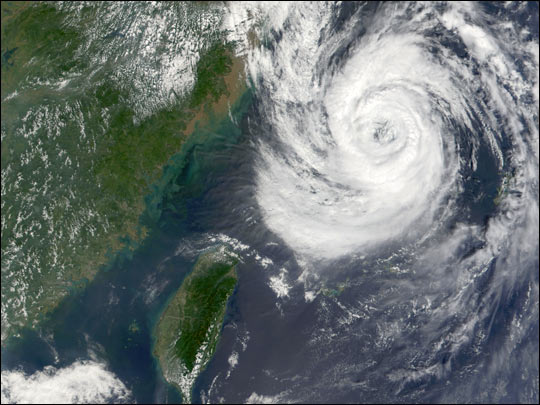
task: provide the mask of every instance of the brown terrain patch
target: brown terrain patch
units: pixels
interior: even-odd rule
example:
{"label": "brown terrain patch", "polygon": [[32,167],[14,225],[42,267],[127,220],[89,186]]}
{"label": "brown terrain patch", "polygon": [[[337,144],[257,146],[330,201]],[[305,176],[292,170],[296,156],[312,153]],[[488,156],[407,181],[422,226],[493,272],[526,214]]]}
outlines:
{"label": "brown terrain patch", "polygon": [[230,106],[235,103],[240,96],[246,89],[244,69],[244,62],[242,58],[236,56],[232,56],[232,61],[231,70],[224,78],[227,90],[227,94],[222,95],[217,101],[210,104],[202,104],[196,111],[194,116],[187,124],[184,134],[188,136],[192,134],[195,129],[195,125],[205,125],[208,121],[209,118],[205,110],[209,106],[215,115],[221,118],[228,112]]}

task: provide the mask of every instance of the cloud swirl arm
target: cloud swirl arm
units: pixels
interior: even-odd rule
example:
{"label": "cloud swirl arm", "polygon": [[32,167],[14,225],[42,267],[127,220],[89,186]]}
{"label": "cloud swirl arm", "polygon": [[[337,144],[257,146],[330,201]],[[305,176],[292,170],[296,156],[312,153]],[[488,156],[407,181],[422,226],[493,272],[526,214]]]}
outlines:
{"label": "cloud swirl arm", "polygon": [[[381,8],[374,14],[360,20],[360,27],[350,24],[334,29],[332,5],[290,6],[286,14],[276,13],[274,30],[277,44],[269,49],[263,47],[251,55],[250,67],[272,135],[260,141],[256,194],[266,224],[299,254],[310,258],[331,259],[355,252],[367,252],[383,244],[422,239],[441,229],[472,187],[471,180],[488,165],[500,173],[512,173],[516,188],[521,175],[530,177],[538,166],[538,125],[533,118],[535,105],[522,100],[538,99],[536,50],[531,46],[511,48],[509,44],[521,40],[518,33],[507,30],[502,37],[494,37],[484,26],[488,17],[477,7],[461,4],[430,7],[423,5],[395,5]],[[514,63],[516,51],[527,63],[520,68]],[[533,190],[520,190],[521,195],[532,192],[530,202],[538,201]]]}
{"label": "cloud swirl arm", "polygon": [[[336,345],[355,354],[332,365],[320,375],[311,372],[308,386],[297,386],[287,398],[293,401],[311,401],[318,385],[334,384],[333,394],[358,390],[365,401],[394,401],[398,394],[410,401],[510,401],[535,402],[538,398],[538,272],[539,68],[537,3],[366,3],[267,4],[238,6],[238,16],[246,6],[260,22],[261,46],[248,51],[248,72],[256,91],[258,123],[252,123],[255,176],[253,192],[263,225],[287,247],[302,270],[296,280],[304,287],[306,303],[316,299],[320,306],[310,342],[317,358],[312,367],[333,363]],[[322,280],[342,280],[345,274],[352,281],[346,300],[317,296]],[[481,395],[477,388],[508,387]],[[272,278],[284,280],[285,271],[276,269]],[[379,390],[390,386],[388,393]]]}

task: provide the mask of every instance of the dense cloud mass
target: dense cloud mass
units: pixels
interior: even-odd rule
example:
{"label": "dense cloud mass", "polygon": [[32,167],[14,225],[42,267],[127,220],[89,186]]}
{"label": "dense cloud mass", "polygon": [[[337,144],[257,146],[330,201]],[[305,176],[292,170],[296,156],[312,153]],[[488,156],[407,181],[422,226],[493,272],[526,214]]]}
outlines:
{"label": "dense cloud mass", "polygon": [[2,387],[1,391],[2,403],[125,403],[130,402],[130,392],[120,380],[112,373],[108,371],[103,364],[92,361],[78,361],[65,368],[56,368],[48,365],[44,370],[28,375],[21,371],[2,371]]}
{"label": "dense cloud mass", "polygon": [[[492,160],[498,172],[513,174],[514,186],[525,202],[518,215],[533,215],[538,202],[534,185],[538,159],[538,126],[535,119],[538,97],[537,43],[526,41],[527,31],[493,19],[473,5],[459,4],[440,7],[421,5],[395,5],[382,8],[372,15],[360,13],[338,29],[333,27],[334,5],[292,6],[277,13],[271,12],[273,27],[280,36],[275,46],[253,54],[250,65],[258,90],[263,94],[264,110],[275,137],[260,143],[260,159],[257,174],[257,199],[264,213],[265,222],[296,251],[311,257],[334,258],[350,253],[363,252],[382,243],[411,236],[419,238],[431,235],[456,209],[456,201],[467,186],[466,169],[477,170],[478,159]],[[504,155],[502,144],[510,144],[511,150]],[[483,147],[491,156],[479,157]],[[532,221],[530,231],[536,230]]]}

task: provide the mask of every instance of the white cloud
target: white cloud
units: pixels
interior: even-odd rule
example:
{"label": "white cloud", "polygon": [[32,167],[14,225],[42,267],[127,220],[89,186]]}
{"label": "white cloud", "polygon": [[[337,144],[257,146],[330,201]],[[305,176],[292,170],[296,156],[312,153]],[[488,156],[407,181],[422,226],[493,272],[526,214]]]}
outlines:
{"label": "white cloud", "polygon": [[284,395],[287,392],[284,392],[274,396],[256,394],[258,393],[254,392],[245,400],[246,405],[247,404],[264,404],[283,403],[282,399]]}
{"label": "white cloud", "polygon": [[67,367],[59,369],[52,366],[45,367],[42,371],[38,371],[31,375],[27,375],[21,371],[2,371],[1,378],[1,403],[104,403],[108,402],[123,403],[132,401],[131,393],[123,383],[111,372],[106,369],[104,364],[93,361],[78,361]]}
{"label": "white cloud", "polygon": [[282,268],[280,272],[279,276],[274,276],[270,277],[270,281],[269,286],[275,293],[278,298],[287,297],[289,296],[289,291],[291,287],[287,282],[286,277],[287,269]]}

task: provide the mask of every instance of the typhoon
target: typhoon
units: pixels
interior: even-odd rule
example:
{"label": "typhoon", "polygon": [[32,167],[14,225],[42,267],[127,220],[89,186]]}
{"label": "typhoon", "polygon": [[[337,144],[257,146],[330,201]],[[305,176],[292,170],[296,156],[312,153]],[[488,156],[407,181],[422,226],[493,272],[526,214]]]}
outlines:
{"label": "typhoon", "polygon": [[[319,365],[333,363],[315,381],[334,387],[341,400],[394,401],[398,394],[413,400],[538,400],[538,92],[538,5],[533,3],[396,3],[250,5],[237,6],[237,20],[247,6],[252,14],[263,15],[263,45],[248,54],[248,69],[255,87],[260,121],[252,132],[256,151],[254,195],[264,224],[291,249],[304,271],[298,280],[310,288],[309,277],[335,277],[344,266],[354,269],[346,275],[356,279],[356,292],[349,295],[349,307],[342,301],[334,308],[324,305],[317,316],[324,326],[313,327],[312,341]],[[279,393],[278,400],[314,400],[315,384]],[[342,342],[353,353],[362,352],[362,362],[355,355],[337,362],[331,354]],[[451,387],[436,395],[433,386],[445,383]],[[475,391],[475,384],[487,384],[494,391]],[[379,390],[391,381],[388,395]],[[349,396],[355,389],[363,394]],[[305,292],[307,302],[314,296]]]}
{"label": "typhoon", "polygon": [[[336,24],[339,14],[334,5],[291,8],[278,14],[279,36],[275,49],[264,49],[253,57],[251,68],[262,97],[263,108],[271,126],[272,138],[261,142],[257,176],[257,200],[263,211],[265,222],[298,253],[313,257],[333,258],[350,253],[367,251],[379,245],[397,240],[401,242],[421,239],[433,234],[452,217],[462,223],[471,217],[472,204],[481,204],[497,197],[493,190],[481,190],[468,202],[463,201],[463,193],[470,191],[483,170],[495,170],[497,177],[509,176],[504,193],[513,195],[500,208],[500,213],[509,210],[529,223],[531,228],[536,227],[538,150],[538,51],[526,28],[519,28],[484,13],[475,5],[395,5],[376,6],[366,5],[347,21]],[[520,194],[519,212],[515,201]]]}

